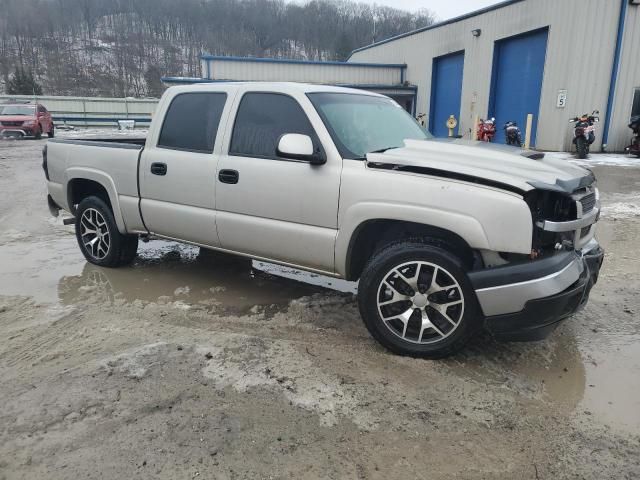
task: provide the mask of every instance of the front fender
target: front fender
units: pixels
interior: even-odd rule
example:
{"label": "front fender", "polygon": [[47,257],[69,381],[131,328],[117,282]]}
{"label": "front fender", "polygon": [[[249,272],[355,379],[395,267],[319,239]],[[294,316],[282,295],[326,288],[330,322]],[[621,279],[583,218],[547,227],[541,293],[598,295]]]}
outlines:
{"label": "front fender", "polygon": [[351,239],[361,225],[372,220],[391,220],[417,223],[446,230],[456,234],[466,241],[471,247],[479,249],[490,249],[490,244],[487,235],[479,221],[472,217],[454,212],[445,211],[417,205],[376,202],[371,201],[359,203],[350,207],[344,214],[336,240],[336,266],[338,273],[344,276],[347,271],[348,252]]}
{"label": "front fender", "polygon": [[[94,181],[104,187],[107,192],[113,210],[113,214],[119,231],[123,234],[127,234],[126,225],[121,210],[118,196],[115,184],[111,176],[104,172],[99,170],[83,167],[71,167],[66,170],[66,177],[65,190],[69,196],[69,183],[75,179],[81,179]],[[68,204],[69,211],[72,211],[74,205]]]}

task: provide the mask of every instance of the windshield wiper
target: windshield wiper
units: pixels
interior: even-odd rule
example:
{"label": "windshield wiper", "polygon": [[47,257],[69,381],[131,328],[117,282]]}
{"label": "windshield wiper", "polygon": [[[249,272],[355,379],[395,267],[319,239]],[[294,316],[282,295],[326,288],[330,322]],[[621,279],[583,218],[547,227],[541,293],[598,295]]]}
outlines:
{"label": "windshield wiper", "polygon": [[402,147],[391,146],[393,147],[387,147],[368,152],[364,155],[360,157],[355,157],[351,159],[353,160],[367,160],[367,155],[371,153],[383,153],[387,151],[393,149],[400,148]]}
{"label": "windshield wiper", "polygon": [[391,147],[387,147],[383,148],[368,152],[369,153],[383,153],[389,150],[394,149],[400,148],[402,147],[392,146]]}

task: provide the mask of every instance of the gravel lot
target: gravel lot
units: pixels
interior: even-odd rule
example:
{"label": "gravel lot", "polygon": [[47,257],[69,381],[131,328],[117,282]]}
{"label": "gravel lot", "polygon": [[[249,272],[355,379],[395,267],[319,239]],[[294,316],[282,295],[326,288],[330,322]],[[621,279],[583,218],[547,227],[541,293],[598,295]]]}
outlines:
{"label": "gravel lot", "polygon": [[76,245],[72,228],[49,216],[40,154],[44,141],[0,141],[0,449],[0,479],[69,478],[255,479],[259,478],[350,479],[422,478],[427,479],[638,479],[640,475],[640,167],[623,156],[623,162],[593,155],[592,163],[603,193],[604,211],[599,237],[607,251],[604,269],[587,308],[558,329],[547,341],[531,344],[501,344],[482,334],[461,356],[443,361],[415,360],[389,355],[369,337],[358,315],[353,295],[355,285],[266,264],[232,261],[177,243],[155,242],[142,245],[134,266],[116,271],[87,265]]}

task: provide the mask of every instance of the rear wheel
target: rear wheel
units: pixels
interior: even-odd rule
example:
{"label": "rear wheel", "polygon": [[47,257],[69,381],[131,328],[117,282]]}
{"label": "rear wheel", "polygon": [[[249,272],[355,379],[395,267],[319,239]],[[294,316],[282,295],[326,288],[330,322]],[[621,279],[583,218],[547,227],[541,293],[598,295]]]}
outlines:
{"label": "rear wheel", "polygon": [[388,349],[397,354],[426,358],[439,358],[451,355],[462,349],[469,339],[483,325],[473,289],[457,257],[435,244],[419,240],[413,240],[396,243],[378,252],[368,263],[360,280],[358,297],[360,312],[366,326],[372,336]]}
{"label": "rear wheel", "polygon": [[131,263],[135,257],[138,245],[138,235],[123,235],[118,230],[111,208],[100,197],[90,196],[81,201],[77,209],[75,226],[77,241],[84,256],[90,263],[105,267],[118,267]]}
{"label": "rear wheel", "polygon": [[588,155],[589,149],[587,140],[583,137],[577,137],[576,142],[577,154],[579,159],[586,159]]}

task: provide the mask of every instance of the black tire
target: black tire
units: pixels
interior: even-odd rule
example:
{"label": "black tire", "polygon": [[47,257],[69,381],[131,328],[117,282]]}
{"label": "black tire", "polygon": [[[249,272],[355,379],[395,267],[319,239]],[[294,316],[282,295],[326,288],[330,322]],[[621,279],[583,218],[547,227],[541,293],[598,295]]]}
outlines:
{"label": "black tire", "polygon": [[[441,246],[438,242],[427,239],[418,239],[399,242],[388,246],[377,252],[368,262],[361,277],[358,290],[359,309],[365,325],[373,337],[386,348],[396,354],[414,357],[435,359],[449,356],[461,350],[472,336],[482,327],[483,321],[474,291],[459,259]],[[395,281],[392,271],[399,266],[409,264],[413,262],[422,262],[422,272],[436,266],[442,270],[435,276],[442,275],[458,283],[444,292],[446,300],[452,299],[451,293],[457,289],[463,301],[461,309],[454,315],[458,323],[448,327],[444,316],[439,315],[431,305],[442,302],[435,302],[429,292],[421,282],[422,274],[420,270],[416,273],[416,282],[422,297],[430,301],[423,309],[433,324],[438,324],[440,336],[433,327],[434,340],[430,343],[419,343],[423,338],[424,327],[422,323],[422,315],[413,300],[402,300],[392,305],[408,312],[413,311],[405,329],[406,339],[395,333],[391,324],[395,319],[389,321],[393,316],[386,316],[387,322],[383,320],[381,313],[386,313],[378,303],[381,299],[383,280]],[[419,322],[421,331],[417,341],[411,341],[410,334],[412,329],[418,335],[414,325]],[[455,309],[460,307],[445,307],[446,316],[450,317],[451,308]],[[425,281],[433,287],[432,279]]]}
{"label": "black tire", "polygon": [[[76,213],[75,231],[78,244],[87,261],[98,266],[114,268],[129,264],[133,261],[136,255],[138,244],[138,235],[124,235],[119,232],[111,209],[104,200],[95,196],[91,196],[82,200],[78,206]],[[100,238],[93,232],[100,229]],[[94,244],[86,245],[96,238]],[[96,249],[95,244],[99,245]]]}
{"label": "black tire", "polygon": [[38,125],[38,129],[34,134],[36,140],[40,140],[42,137],[42,129],[41,125]]}
{"label": "black tire", "polygon": [[576,139],[576,143],[577,155],[579,159],[586,159],[588,155],[589,149],[587,140],[583,137],[579,137]]}
{"label": "black tire", "polygon": [[50,131],[47,134],[49,139],[50,138],[54,138],[55,136],[55,127],[52,123]]}

